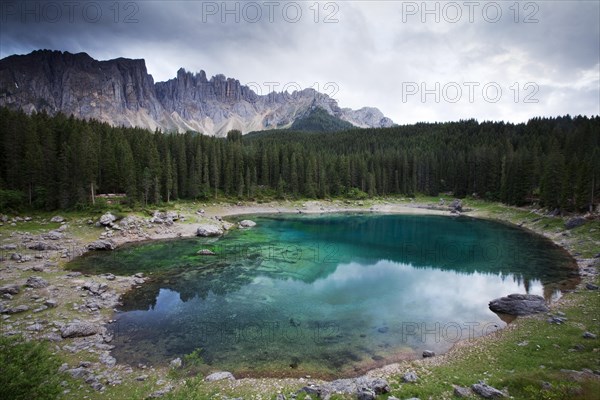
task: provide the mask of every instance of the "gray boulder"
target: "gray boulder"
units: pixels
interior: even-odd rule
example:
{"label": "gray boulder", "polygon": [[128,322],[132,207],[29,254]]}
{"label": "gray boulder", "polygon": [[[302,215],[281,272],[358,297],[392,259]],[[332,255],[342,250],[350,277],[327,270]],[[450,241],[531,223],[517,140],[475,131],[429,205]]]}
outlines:
{"label": "gray boulder", "polygon": [[178,213],[173,211],[168,211],[170,212],[166,212],[166,218],[168,218],[174,221],[181,219]]}
{"label": "gray boulder", "polygon": [[2,313],[9,314],[15,314],[24,312],[29,310],[29,307],[26,305],[20,305],[13,307],[3,310]]}
{"label": "gray boulder", "polygon": [[76,367],[78,368],[68,369],[67,368],[66,372],[76,379],[82,379],[86,377],[92,373],[87,369],[83,367]]}
{"label": "gray boulder", "polygon": [[0,287],[0,294],[6,294],[15,295],[19,293],[20,291],[20,289],[18,285],[16,284],[9,284]]}
{"label": "gray boulder", "polygon": [[256,226],[256,224],[254,221],[248,220],[243,220],[239,222],[239,226],[242,228],[248,228]]}
{"label": "gray boulder", "polygon": [[58,240],[62,239],[64,235],[60,232],[56,230],[52,230],[54,231],[50,231],[46,234],[42,236],[46,239],[53,240]]}
{"label": "gray boulder", "polygon": [[197,228],[196,235],[202,237],[212,237],[219,236],[223,235],[223,229],[220,227],[216,225],[208,224],[205,224],[201,225]]}
{"label": "gray boulder", "polygon": [[489,307],[493,312],[512,315],[523,316],[539,313],[548,312],[549,310],[543,297],[537,295],[523,294],[511,294],[506,297],[495,299],[489,303]]}
{"label": "gray boulder", "polygon": [[435,356],[435,352],[428,350],[424,350],[422,354],[423,359],[424,358],[428,358],[433,357]]}
{"label": "gray boulder", "polygon": [[109,367],[114,367],[116,364],[116,359],[108,354],[103,354],[105,353],[101,354],[99,358],[100,362],[108,366]]}
{"label": "gray boulder", "polygon": [[53,308],[57,307],[58,303],[57,300],[53,299],[47,299],[43,304],[49,308]]}
{"label": "gray boulder", "polygon": [[221,225],[224,231],[227,231],[233,228],[234,226],[235,225],[226,221],[222,221]]}
{"label": "gray boulder", "polygon": [[153,215],[150,220],[151,223],[160,224],[172,225],[174,220],[175,221],[180,218],[177,212],[171,212],[173,211],[163,213],[157,210],[153,214]]}
{"label": "gray boulder", "polygon": [[107,273],[102,275],[106,280],[113,281],[116,279],[115,275],[110,273]]}
{"label": "gray boulder", "polygon": [[[362,398],[375,398],[376,395],[388,393],[390,389],[388,382],[384,379],[378,378],[372,378],[365,376],[347,379],[340,379],[318,385],[306,386],[299,391],[312,396],[324,399],[333,394],[355,394]],[[372,395],[374,397],[368,397]]]}
{"label": "gray boulder", "polygon": [[113,250],[116,248],[116,244],[111,240],[98,240],[88,244],[87,248],[90,250]]}
{"label": "gray boulder", "polygon": [[230,372],[224,371],[220,371],[222,372],[216,372],[209,375],[205,378],[205,381],[210,382],[218,381],[223,380],[235,380],[235,377]]}
{"label": "gray boulder", "polygon": [[147,397],[149,398],[160,398],[164,396],[168,393],[172,391],[175,388],[171,385],[168,385],[162,389],[156,391],[152,393]]}
{"label": "gray boulder", "polygon": [[462,212],[462,201],[459,199],[454,199],[450,205],[449,204],[449,208],[453,211]]}
{"label": "gray boulder", "polygon": [[48,286],[49,284],[47,281],[42,278],[38,276],[32,276],[27,279],[25,285],[32,288],[43,288]]}
{"label": "gray boulder", "polygon": [[109,212],[106,213],[100,217],[99,222],[102,225],[107,226],[113,223],[117,219],[116,216],[115,216]]}
{"label": "gray boulder", "polygon": [[405,373],[402,378],[403,382],[408,383],[413,383],[417,381],[418,379],[418,377],[416,373],[412,371],[408,371],[410,372]]}
{"label": "gray boulder", "polygon": [[58,250],[61,248],[58,246],[53,244],[49,244],[44,242],[38,241],[39,242],[34,242],[28,245],[28,249],[40,251]]}
{"label": "gray boulder", "polygon": [[98,333],[100,330],[99,326],[86,322],[73,322],[61,328],[61,335],[63,338],[82,337],[90,336]]}
{"label": "gray boulder", "polygon": [[465,387],[458,386],[454,386],[454,391],[453,391],[455,396],[461,398],[471,397],[471,391],[469,388]]}
{"label": "gray boulder", "polygon": [[390,387],[388,383],[385,379],[380,378],[376,378],[368,383],[367,386],[371,389],[377,394],[382,394],[387,393],[390,391]]}
{"label": "gray boulder", "polygon": [[479,382],[479,383],[472,385],[471,388],[475,393],[484,398],[489,399],[494,399],[503,398],[507,396],[501,391],[493,387],[488,385],[483,382]]}
{"label": "gray boulder", "polygon": [[90,292],[95,295],[100,295],[108,290],[108,286],[106,283],[90,282],[85,282],[82,287]]}
{"label": "gray boulder", "polygon": [[59,215],[55,216],[50,219],[50,222],[57,223],[61,223],[65,221],[65,220],[66,219]]}
{"label": "gray boulder", "polygon": [[357,393],[357,399],[360,400],[374,400],[376,399],[376,395],[374,391],[370,389],[366,388],[361,388]]}
{"label": "gray boulder", "polygon": [[575,218],[570,218],[565,224],[565,228],[569,230],[572,229],[576,228],[586,223],[586,219],[582,217],[573,217]]}

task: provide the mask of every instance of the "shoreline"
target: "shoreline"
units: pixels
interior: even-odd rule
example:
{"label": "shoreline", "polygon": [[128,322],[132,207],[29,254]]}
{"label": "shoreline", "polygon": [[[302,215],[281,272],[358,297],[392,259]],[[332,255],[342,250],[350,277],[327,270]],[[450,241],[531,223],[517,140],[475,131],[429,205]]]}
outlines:
{"label": "shoreline", "polygon": [[[354,212],[381,214],[400,214],[456,216],[448,211],[430,209],[424,204],[397,203],[393,204],[379,204],[369,208],[352,206],[334,205],[318,201],[306,201],[303,207],[297,207],[291,204],[274,203],[245,205],[214,205],[205,207],[204,214],[186,216],[186,222],[178,222],[164,229],[157,228],[151,233],[141,236],[127,235],[112,237],[117,246],[144,241],[152,241],[194,236],[197,225],[206,222],[217,222],[217,218],[245,215],[296,213],[316,214]],[[463,339],[456,343],[447,351],[432,358],[423,359],[419,358],[393,363],[367,370],[364,375],[371,377],[389,377],[405,371],[409,364],[426,365],[438,365],[451,363],[457,350],[465,347],[483,345],[490,340],[496,340],[500,332],[510,329],[514,329],[518,326],[518,322],[511,322],[505,327],[493,333],[475,338]],[[582,259],[577,257],[555,237],[515,224],[511,221],[495,218],[488,212],[475,210],[467,213],[467,217],[503,222],[516,227],[523,228],[534,234],[540,234],[566,251],[575,260],[580,274],[594,259]],[[243,378],[227,383],[234,386],[243,385],[265,384],[274,391],[283,382],[288,385],[303,385],[307,382],[305,378],[264,378]],[[143,284],[143,278],[117,276],[115,281],[109,282],[115,291],[113,308],[123,295],[130,290],[135,290],[136,286]],[[82,319],[102,324],[105,331],[113,319],[97,314]],[[72,292],[80,296],[79,287],[87,280],[98,280],[98,275],[74,280],[77,285]],[[160,376],[165,377],[167,371],[164,367],[151,368]],[[132,368],[125,364],[116,364],[113,368],[119,371],[123,371]],[[551,309],[557,307],[565,300],[563,296],[549,305]],[[326,381],[311,378],[311,382],[321,383]],[[59,271],[68,272],[61,264]],[[582,275],[580,286],[586,282]],[[0,277],[4,277],[1,271]]]}

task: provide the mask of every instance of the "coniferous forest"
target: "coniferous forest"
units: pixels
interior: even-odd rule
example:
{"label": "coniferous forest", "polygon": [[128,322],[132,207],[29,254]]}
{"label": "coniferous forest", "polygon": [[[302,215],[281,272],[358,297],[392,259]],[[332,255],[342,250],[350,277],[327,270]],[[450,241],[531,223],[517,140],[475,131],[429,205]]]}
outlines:
{"label": "coniferous forest", "polygon": [[514,205],[538,204],[543,207],[565,211],[586,211],[600,199],[600,117],[580,117],[536,118],[522,124],[468,120],[448,123],[426,123],[377,129],[353,129],[341,132],[313,133],[284,130],[252,133],[244,136],[238,131],[230,131],[226,138],[216,138],[193,132],[182,134],[155,132],[133,128],[115,127],[95,121],[84,121],[61,115],[34,114],[30,115],[0,108],[0,210],[35,209],[49,210],[88,207],[97,194],[124,193],[128,203],[144,205],[183,199],[210,200],[214,199],[311,198],[352,197],[451,193],[458,197],[473,195]]}

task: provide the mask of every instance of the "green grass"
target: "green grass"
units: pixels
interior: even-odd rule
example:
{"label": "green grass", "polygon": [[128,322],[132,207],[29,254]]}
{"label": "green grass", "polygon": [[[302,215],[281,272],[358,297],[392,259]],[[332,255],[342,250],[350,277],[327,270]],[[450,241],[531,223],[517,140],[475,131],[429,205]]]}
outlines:
{"label": "green grass", "polygon": [[[481,339],[477,345],[463,348],[451,355],[452,361],[437,367],[415,366],[417,373],[421,378],[417,383],[397,385],[392,392],[398,397],[451,398],[453,385],[470,386],[480,380],[484,380],[495,388],[507,389],[511,396],[520,399],[595,399],[600,390],[600,379],[590,379],[580,382],[574,381],[564,370],[600,369],[599,346],[598,340],[584,339],[582,335],[585,330],[598,334],[600,329],[596,319],[600,303],[600,296],[598,292],[587,291],[576,294],[574,305],[559,307],[569,320],[563,325],[549,324],[544,316],[518,319],[516,326],[495,333],[493,337]],[[541,382],[550,382],[552,389],[543,391]],[[573,350],[577,344],[583,346],[582,350]]]}
{"label": "green grass", "polygon": [[61,359],[50,351],[48,344],[43,342],[28,342],[19,337],[10,337],[0,336],[0,398],[15,400],[35,400],[56,399],[64,389],[60,382],[68,380],[66,375],[57,373],[61,363]]}

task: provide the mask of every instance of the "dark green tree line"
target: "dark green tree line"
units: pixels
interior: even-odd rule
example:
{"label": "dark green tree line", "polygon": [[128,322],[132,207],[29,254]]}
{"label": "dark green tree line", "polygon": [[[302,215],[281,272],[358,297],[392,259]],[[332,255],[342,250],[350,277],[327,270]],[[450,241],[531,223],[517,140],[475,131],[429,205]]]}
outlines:
{"label": "dark green tree line", "polygon": [[226,138],[209,137],[195,132],[171,134],[134,128],[114,127],[95,121],[82,121],[59,114],[53,117],[43,114],[28,115],[0,108],[0,207],[47,209],[69,208],[93,203],[96,193],[125,193],[130,203],[153,204],[179,199],[213,199],[226,198],[254,199],[262,196],[321,198],[358,195],[363,192],[370,196],[452,193],[459,197],[475,194],[483,198],[518,205],[536,202],[548,208],[575,211],[585,211],[600,198],[600,117],[580,117],[536,118],[522,124],[468,120],[450,123],[424,123],[380,129],[354,129],[342,132],[322,133],[300,132],[285,130],[252,133],[243,137],[239,131],[230,131]]}

